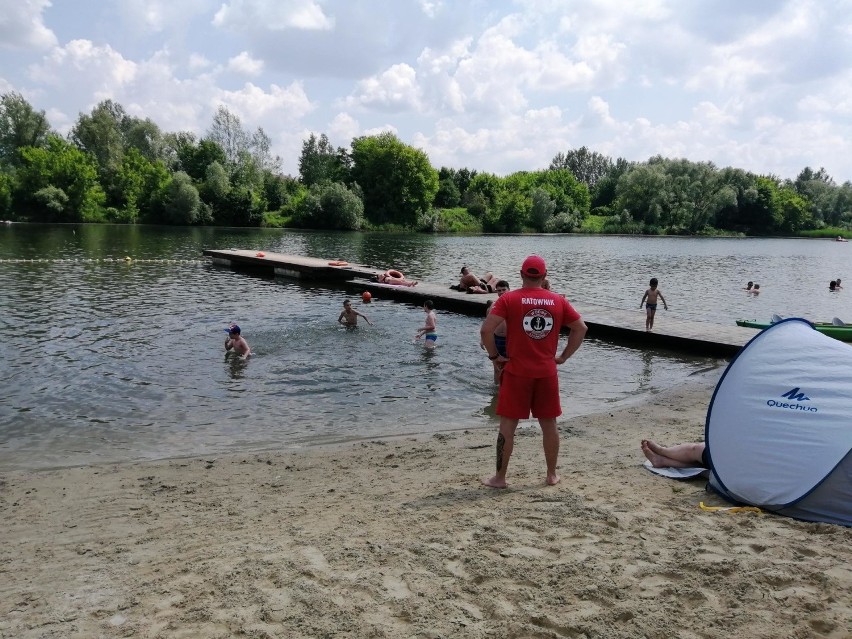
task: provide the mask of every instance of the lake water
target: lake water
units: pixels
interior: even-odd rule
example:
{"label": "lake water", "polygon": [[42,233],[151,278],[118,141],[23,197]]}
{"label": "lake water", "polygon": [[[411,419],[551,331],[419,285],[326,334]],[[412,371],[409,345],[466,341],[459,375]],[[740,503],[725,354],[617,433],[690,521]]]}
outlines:
{"label": "lake water", "polygon": [[[464,262],[480,275],[488,269],[518,285],[518,265],[528,253],[539,253],[547,259],[555,289],[576,301],[636,310],[639,327],[644,316],[637,306],[650,276],[657,276],[671,311],[658,313],[658,323],[674,316],[728,324],[738,317],[767,318],[773,313],[825,319],[852,316],[848,292],[828,293],[827,281],[845,275],[851,245],[827,241],[548,236],[450,236],[299,232],[281,230],[12,224],[0,226],[0,303],[6,348],[0,368],[0,469],[31,468],[301,446],[460,428],[495,427],[495,392],[490,365],[477,344],[480,319],[439,311],[439,347],[431,353],[411,339],[423,320],[422,309],[381,299],[359,307],[375,323],[350,332],[335,324],[345,292],[323,285],[260,277],[215,267],[200,255],[203,248],[243,248],[345,260],[380,268],[396,267],[412,278],[450,285]],[[718,361],[591,340],[559,370],[566,416],[602,411],[676,385],[691,375],[721,365]],[[224,326],[236,320],[256,354],[246,362],[224,356]],[[763,291],[757,298],[740,290],[749,279],[759,282]]]}

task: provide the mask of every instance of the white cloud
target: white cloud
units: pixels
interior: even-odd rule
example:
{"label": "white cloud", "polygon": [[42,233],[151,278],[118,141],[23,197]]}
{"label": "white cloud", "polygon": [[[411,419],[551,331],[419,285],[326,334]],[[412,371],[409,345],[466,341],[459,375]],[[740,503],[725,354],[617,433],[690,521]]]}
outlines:
{"label": "white cloud", "polygon": [[158,32],[172,30],[182,30],[188,22],[196,16],[210,11],[216,4],[216,0],[182,0],[178,2],[174,0],[122,0],[115,3],[117,9],[121,12],[126,23],[136,30],[144,32]]}
{"label": "white cloud", "polygon": [[294,82],[289,87],[283,88],[273,84],[268,92],[251,83],[246,83],[243,88],[238,91],[218,91],[214,94],[214,98],[223,103],[237,114],[244,120],[250,122],[262,120],[268,117],[273,117],[280,120],[294,121],[303,117],[314,108],[304,91],[301,83]]}
{"label": "white cloud", "polygon": [[213,24],[219,27],[241,30],[246,29],[253,29],[259,26],[272,31],[281,31],[289,29],[308,30],[331,30],[334,26],[334,20],[325,15],[321,6],[312,0],[232,0],[223,4],[213,19]]}
{"label": "white cloud", "polygon": [[359,106],[370,107],[385,111],[411,110],[417,112],[420,108],[420,91],[417,81],[415,70],[406,63],[393,66],[379,75],[361,81],[358,86],[358,94],[348,97],[345,102],[348,107]]}
{"label": "white cloud", "polygon": [[49,0],[6,0],[0,4],[0,47],[11,49],[45,49],[56,45],[57,41],[54,32],[44,25],[43,11],[52,5]]}
{"label": "white cloud", "polygon": [[101,99],[113,98],[133,114],[153,119],[163,130],[205,132],[219,103],[230,107],[250,129],[263,125],[289,172],[295,172],[305,131],[325,132],[341,147],[357,136],[391,129],[405,142],[422,147],[436,164],[504,173],[547,166],[555,153],[584,145],[611,156],[640,161],[658,153],[793,177],[805,165],[824,166],[839,181],[852,179],[852,157],[846,140],[852,140],[852,0],[829,3],[812,0],[682,2],[661,0],[626,3],[621,0],[493,0],[472,3],[459,0],[147,0],[77,3],[40,0],[0,0],[0,91],[18,91],[47,112],[54,127],[64,129]]}
{"label": "white cloud", "polygon": [[348,147],[352,139],[360,135],[360,126],[357,120],[347,113],[341,112],[336,115],[328,124],[326,128],[328,137],[331,141],[338,140],[335,146]]}
{"label": "white cloud", "polygon": [[252,58],[248,51],[243,51],[238,55],[229,59],[227,66],[229,70],[240,74],[254,76],[260,75],[263,70],[264,65],[263,61]]}
{"label": "white cloud", "polygon": [[188,66],[190,70],[195,71],[203,69],[210,67],[212,63],[205,55],[194,53],[190,55],[188,62]]}
{"label": "white cloud", "polygon": [[90,91],[108,92],[131,81],[135,75],[138,64],[125,58],[109,45],[97,46],[90,40],[71,40],[65,47],[56,47],[45,57],[43,63],[31,66],[29,74],[32,80],[54,86],[76,87],[82,81]]}

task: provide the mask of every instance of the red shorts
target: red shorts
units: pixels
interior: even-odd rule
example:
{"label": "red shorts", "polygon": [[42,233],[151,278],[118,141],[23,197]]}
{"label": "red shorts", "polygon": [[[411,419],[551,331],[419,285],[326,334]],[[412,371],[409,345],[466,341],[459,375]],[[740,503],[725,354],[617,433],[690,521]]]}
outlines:
{"label": "red shorts", "polygon": [[513,419],[528,419],[531,411],[533,418],[556,418],[562,414],[559,394],[558,375],[542,378],[531,378],[523,377],[504,371],[501,378],[496,413],[501,416]]}

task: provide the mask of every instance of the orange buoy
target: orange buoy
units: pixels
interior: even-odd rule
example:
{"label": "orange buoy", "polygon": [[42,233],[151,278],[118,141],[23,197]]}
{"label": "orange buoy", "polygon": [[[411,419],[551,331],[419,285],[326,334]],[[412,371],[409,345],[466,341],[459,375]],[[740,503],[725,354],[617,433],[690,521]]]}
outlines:
{"label": "orange buoy", "polygon": [[265,257],[265,253],[260,251],[256,253],[257,258],[258,257]]}
{"label": "orange buoy", "polygon": [[364,291],[362,294],[362,301],[365,303],[370,303],[372,298],[372,294],[368,291]]}

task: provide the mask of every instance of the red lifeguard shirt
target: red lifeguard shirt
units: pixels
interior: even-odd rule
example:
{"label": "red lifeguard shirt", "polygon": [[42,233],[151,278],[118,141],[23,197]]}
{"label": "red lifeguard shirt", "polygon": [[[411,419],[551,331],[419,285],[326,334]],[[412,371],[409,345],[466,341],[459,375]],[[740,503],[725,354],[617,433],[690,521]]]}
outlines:
{"label": "red lifeguard shirt", "polygon": [[563,296],[541,288],[522,288],[507,292],[495,301],[491,312],[505,319],[507,330],[507,353],[509,360],[504,370],[516,375],[533,378],[549,377],[558,374],[555,359],[561,327],[566,326],[581,318],[579,314]]}

